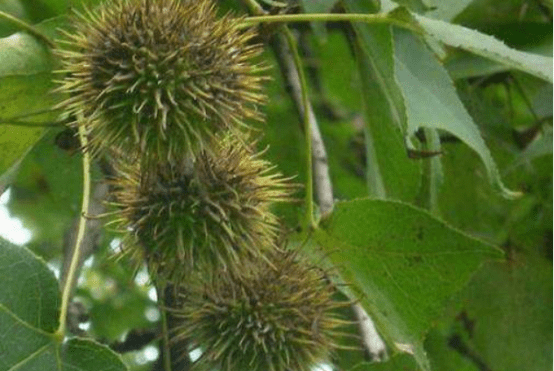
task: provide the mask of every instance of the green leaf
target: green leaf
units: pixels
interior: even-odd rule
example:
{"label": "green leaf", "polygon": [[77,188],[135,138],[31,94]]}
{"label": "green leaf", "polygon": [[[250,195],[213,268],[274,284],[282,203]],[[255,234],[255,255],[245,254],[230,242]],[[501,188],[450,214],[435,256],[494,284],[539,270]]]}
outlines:
{"label": "green leaf", "polygon": [[31,252],[24,248],[16,246],[0,239],[0,278],[2,282],[0,289],[0,301],[2,316],[11,317],[18,320],[21,325],[26,325],[25,330],[34,331],[44,336],[55,331],[58,325],[57,315],[59,309],[57,280],[52,272],[48,269],[43,261],[35,257]]}
{"label": "green leaf", "polygon": [[71,371],[75,370],[88,371],[108,370],[113,371],[125,371],[126,367],[115,353],[105,347],[90,340],[72,339],[64,343],[58,342],[54,334],[58,326],[58,316],[60,301],[57,280],[44,262],[25,248],[14,245],[0,238],[0,304],[0,343],[0,370],[33,371]]}
{"label": "green leaf", "polygon": [[50,51],[44,44],[32,36],[24,33],[16,33],[10,36],[0,39],[0,176],[25,156],[31,148],[42,136],[44,129],[40,124],[55,120],[56,115],[47,111],[55,103],[59,101],[59,97],[53,93],[52,71],[54,60]]}
{"label": "green leaf", "polygon": [[546,118],[552,116],[554,99],[553,96],[553,90],[551,84],[544,84],[534,95],[532,102],[533,109],[536,115],[540,118]]}
{"label": "green leaf", "polygon": [[465,52],[467,53],[457,53],[445,62],[445,67],[453,79],[460,79],[490,75],[509,70],[509,67],[498,63],[489,59],[473,54]]}
{"label": "green leaf", "polygon": [[[511,69],[511,66],[462,50],[458,50],[450,55],[445,62],[445,66],[453,79],[459,79],[479,76],[483,76],[506,71]],[[541,55],[547,57],[552,55],[552,38],[550,34],[550,37],[542,37],[539,43],[533,38],[529,45],[522,46],[520,50],[530,54]],[[551,86],[549,91],[552,91]]]}
{"label": "green leaf", "polygon": [[389,360],[385,362],[369,363],[363,363],[356,366],[348,371],[400,371],[398,370],[407,371],[418,371],[419,368],[413,358],[406,354],[397,354]]}
{"label": "green leaf", "polygon": [[8,204],[9,209],[12,215],[21,219],[25,227],[31,230],[33,236],[29,247],[44,257],[53,257],[58,254],[63,243],[63,236],[71,226],[74,219],[80,209],[82,190],[82,162],[81,157],[62,150],[55,145],[55,138],[61,131],[52,129],[38,142],[20,165],[17,178],[12,184],[12,195]]}
{"label": "green leaf", "polygon": [[20,1],[26,10],[33,23],[36,23],[46,19],[51,18],[64,13],[72,6],[71,0],[20,0]]}
{"label": "green leaf", "polygon": [[42,122],[53,118],[51,114],[42,114],[25,119],[32,124],[29,126],[13,125],[14,117],[27,113],[41,110],[50,107],[49,97],[48,95],[53,85],[49,74],[28,75],[0,77],[0,174],[4,173],[17,162],[25,156],[32,147],[42,136],[45,130],[41,125],[34,126],[31,122]]}
{"label": "green leaf", "polygon": [[127,371],[127,368],[122,361],[119,355],[114,352],[107,347],[89,339],[72,338],[62,348],[63,370],[89,371]]}
{"label": "green leaf", "polygon": [[408,131],[411,136],[421,127],[433,128],[448,131],[460,139],[478,153],[485,165],[491,183],[507,197],[512,198],[518,195],[504,187],[497,167],[477,127],[463,105],[448,74],[421,41],[411,34],[402,30],[395,30],[396,57],[395,61],[397,77],[403,91],[406,101],[408,116]]}
{"label": "green leaf", "polygon": [[[427,1],[421,0],[394,0],[394,4],[395,3],[412,11],[420,14],[428,11],[431,9]],[[382,9],[382,10],[386,9],[395,8],[391,1],[386,1],[382,1]],[[383,3],[388,3],[384,5]]]}
{"label": "green leaf", "polygon": [[[10,15],[19,19],[27,19],[27,15],[21,3],[17,0],[4,0],[0,2],[0,11],[4,12]],[[7,36],[19,30],[12,24],[4,21],[0,21],[0,37]]]}
{"label": "green leaf", "polygon": [[[402,93],[395,79],[393,58],[394,48],[392,42],[392,33],[390,25],[369,25],[358,23],[353,24],[356,33],[358,42],[364,55],[368,60],[370,70],[371,78],[375,79],[376,86],[380,88],[383,102],[386,106],[387,113],[389,117],[387,121],[391,122],[399,128],[406,129],[406,116]],[[365,5],[360,2],[353,0],[346,0],[346,5],[348,10],[353,13],[373,13],[377,10],[376,7]],[[368,108],[378,109],[378,102],[371,100],[367,100]]]}
{"label": "green leaf", "polygon": [[[402,94],[395,77],[393,55],[394,51],[392,40],[391,27],[387,25],[377,25],[353,24],[357,37],[357,52],[365,111],[365,125],[368,181],[369,185],[369,194],[376,197],[412,201],[418,189],[420,178],[420,164],[409,159],[405,148],[406,110]],[[366,6],[356,0],[347,0],[346,4],[349,10],[358,13],[368,13],[377,9]]]}
{"label": "green leaf", "polygon": [[335,263],[344,280],[361,293],[360,302],[372,317],[385,339],[399,351],[413,354],[421,368],[428,370],[429,364],[423,349],[423,338],[435,319],[442,314],[443,308],[449,298],[464,286],[474,271],[487,259],[501,258],[503,254],[500,250],[472,238],[448,226],[425,211],[397,202],[367,199],[337,203],[329,220],[324,222],[324,229],[316,232],[317,241],[328,251],[331,260]]}
{"label": "green leaf", "polygon": [[308,13],[326,13],[330,11],[338,0],[303,0],[301,1],[305,11]]}
{"label": "green leaf", "polygon": [[534,159],[539,157],[553,154],[553,134],[551,126],[545,126],[544,133],[540,133],[525,149],[518,157],[505,171],[508,172],[513,171],[517,167],[525,163],[528,163]]}
{"label": "green leaf", "polygon": [[506,46],[503,42],[493,37],[471,29],[437,20],[432,19],[414,14],[414,16],[427,33],[445,44],[453,47],[460,48],[518,70],[528,73],[552,83],[553,81],[553,58],[540,55],[523,52]]}
{"label": "green leaf", "polygon": [[42,42],[31,35],[22,32],[18,32],[7,37],[0,39],[0,77],[19,75],[28,75],[52,71],[54,61],[50,49]]}
{"label": "green leaf", "polygon": [[18,161],[0,175],[0,196],[5,192],[10,184],[16,179],[17,173],[19,169],[19,166],[23,157],[22,158],[21,156],[20,161]]}
{"label": "green leaf", "polygon": [[449,21],[453,19],[465,9],[474,0],[430,0],[431,6],[436,8],[427,14],[429,17],[446,21]]}
{"label": "green leaf", "polygon": [[[305,13],[329,13],[335,4],[339,0],[301,0],[302,5]],[[326,36],[325,24],[322,22],[312,22],[311,25],[317,35],[321,38],[325,38]]]}
{"label": "green leaf", "polygon": [[468,371],[479,371],[479,369],[466,354],[461,354],[451,346],[454,339],[458,339],[444,330],[433,328],[427,335],[425,343],[425,348],[431,361],[432,370],[445,370]]}
{"label": "green leaf", "polygon": [[515,371],[525,370],[535,371],[552,369],[552,349],[553,344],[552,333],[552,262],[541,257],[516,252],[510,261],[504,264],[496,263],[489,264],[477,274],[462,295],[468,318],[474,324],[466,345],[492,370]]}

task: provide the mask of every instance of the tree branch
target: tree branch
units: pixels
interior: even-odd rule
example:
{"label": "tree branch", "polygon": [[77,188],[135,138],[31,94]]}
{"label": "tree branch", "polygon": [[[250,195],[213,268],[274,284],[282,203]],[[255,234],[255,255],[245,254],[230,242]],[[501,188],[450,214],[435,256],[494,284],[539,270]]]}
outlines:
{"label": "tree branch", "polygon": [[369,356],[372,361],[385,361],[387,358],[386,345],[379,335],[372,320],[366,312],[358,303],[352,305],[352,308],[357,319],[360,332],[363,344],[364,344]]}
{"label": "tree branch", "polygon": [[[334,202],[332,185],[330,177],[326,151],[319,127],[312,106],[308,103],[307,107],[311,130],[313,164],[313,168],[315,180],[315,190],[320,209],[321,214],[325,215],[332,212]],[[299,76],[289,49],[287,44],[281,35],[277,35],[271,39],[271,45],[278,61],[283,76],[286,84],[286,88],[292,99],[300,116],[304,117],[304,107],[302,103],[302,89],[300,83]],[[359,304],[353,304],[352,307],[358,321],[358,326],[364,346],[372,360],[379,361],[386,359],[386,345],[377,332],[373,322],[369,316]]]}
{"label": "tree branch", "polygon": [[[312,146],[313,170],[315,179],[316,195],[319,205],[321,214],[326,214],[332,211],[334,201],[327,160],[327,155],[319,127],[312,106],[308,101],[308,118],[310,122]],[[302,103],[302,89],[300,83],[298,72],[296,68],[289,48],[284,38],[280,35],[276,35],[271,41],[271,45],[275,53],[287,86],[287,90],[291,96],[300,117],[304,118],[304,107]]]}

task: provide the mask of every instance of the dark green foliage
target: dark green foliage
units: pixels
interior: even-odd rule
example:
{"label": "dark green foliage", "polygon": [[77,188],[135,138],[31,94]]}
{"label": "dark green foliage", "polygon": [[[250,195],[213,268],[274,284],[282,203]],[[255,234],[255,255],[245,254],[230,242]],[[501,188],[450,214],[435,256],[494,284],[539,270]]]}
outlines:
{"label": "dark green foliage", "polygon": [[[110,182],[117,229],[128,237],[119,242],[108,228],[99,229],[73,295],[88,311],[82,318],[70,313],[71,330],[96,340],[65,339],[57,333],[59,291],[46,264],[28,251],[0,241],[0,334],[0,369],[63,371],[123,370],[121,360],[97,339],[125,353],[123,358],[132,371],[166,371],[163,336],[171,335],[171,371],[188,370],[189,351],[199,349],[205,353],[193,366],[199,370],[238,371],[248,370],[303,371],[322,361],[342,371],[544,370],[552,367],[552,1],[490,0],[387,0],[216,1],[170,0],[4,0],[0,8],[32,26],[33,30],[0,14],[0,193],[10,188],[9,215],[19,218],[34,236],[27,247],[47,261],[53,271],[68,261],[68,238],[79,218],[82,182],[77,126],[88,132],[96,165],[92,189]],[[271,164],[303,184],[314,174],[316,191],[326,178],[306,170],[307,145],[300,105],[289,94],[291,71],[280,68],[288,56],[276,52],[274,34],[281,33],[282,24],[261,25],[259,35],[226,12],[242,12],[256,1],[274,17],[292,13],[374,13],[378,22],[320,22],[287,24],[297,39],[309,86],[307,90],[328,156],[313,163],[329,167],[335,209],[320,220],[316,204],[316,225],[307,228],[305,205],[290,200],[293,189]],[[349,296],[372,317],[386,344],[387,363],[369,363],[362,350],[338,348],[334,345],[360,346],[358,326],[340,326],[342,318],[356,319],[346,302],[335,300]],[[297,230],[300,236],[287,234],[291,246],[302,246],[307,256],[278,250],[283,232]],[[112,252],[122,243],[144,264],[128,266]],[[267,151],[256,152],[249,126],[264,117],[268,124],[255,137]],[[37,32],[60,43],[64,50],[56,54]],[[60,131],[78,145],[57,148]],[[273,65],[270,79],[260,74],[266,65]],[[176,329],[166,331],[165,311]],[[168,292],[181,293],[177,307]],[[46,132],[42,126],[61,126]]]}

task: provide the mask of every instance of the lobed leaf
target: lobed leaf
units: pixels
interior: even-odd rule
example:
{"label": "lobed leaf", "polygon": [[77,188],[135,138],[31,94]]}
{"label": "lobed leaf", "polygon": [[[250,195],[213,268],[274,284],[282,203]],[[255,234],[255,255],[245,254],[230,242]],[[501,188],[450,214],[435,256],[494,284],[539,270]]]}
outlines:
{"label": "lobed leaf", "polygon": [[316,232],[317,240],[329,254],[330,259],[338,268],[344,280],[361,293],[360,301],[371,316],[387,341],[395,346],[396,350],[414,355],[420,367],[429,371],[429,363],[423,349],[424,336],[434,321],[442,314],[443,308],[451,296],[463,287],[472,275],[486,259],[500,259],[503,255],[500,250],[468,236],[448,226],[425,211],[399,202],[365,199],[336,203],[333,215],[323,224],[324,229]]}
{"label": "lobed leaf", "polygon": [[411,34],[402,30],[394,30],[396,59],[395,57],[396,75],[401,86],[405,97],[408,115],[408,134],[412,135],[421,127],[433,128],[448,131],[460,139],[478,153],[486,168],[491,183],[507,197],[512,198],[518,195],[504,187],[497,167],[486,144],[473,120],[464,107],[448,74],[421,41]]}
{"label": "lobed leaf", "polygon": [[458,25],[456,25],[414,14],[415,18],[427,33],[445,44],[453,47],[460,48],[510,67],[533,75],[551,83],[553,82],[553,58],[541,55],[524,52],[511,48],[492,36]]}
{"label": "lobed leaf", "polygon": [[480,356],[491,369],[508,371],[527,370],[546,370],[552,368],[552,262],[534,254],[515,252],[507,264],[489,263],[486,270],[478,273],[464,292],[463,298],[467,305],[464,309],[474,325],[469,343],[473,349],[477,349]]}
{"label": "lobed leaf", "polygon": [[[405,134],[407,126],[406,108],[403,96],[395,76],[393,56],[394,52],[391,27],[387,25],[377,25],[353,24],[357,37],[356,41],[358,48],[358,59],[365,110],[365,130],[369,194],[376,197],[398,199],[411,202],[418,188],[420,179],[420,164],[409,159],[405,147]],[[349,0],[345,2],[350,11],[366,13],[377,9],[353,0]]]}
{"label": "lobed leaf", "polygon": [[56,279],[44,262],[25,248],[14,245],[0,238],[0,304],[0,370],[37,371],[96,371],[100,370],[115,371],[123,371],[127,369],[119,357],[111,350],[91,340],[73,338],[61,344],[54,335],[58,325],[58,314],[60,302],[60,295]]}
{"label": "lobed leaf", "polygon": [[[56,115],[48,111],[58,99],[56,95],[51,92],[54,86],[51,72],[54,66],[54,59],[48,47],[34,37],[23,32],[19,32],[0,39],[0,176],[10,169],[27,154],[30,149],[43,135],[44,129],[41,124],[55,120]],[[52,29],[56,23],[48,21],[44,29]]]}

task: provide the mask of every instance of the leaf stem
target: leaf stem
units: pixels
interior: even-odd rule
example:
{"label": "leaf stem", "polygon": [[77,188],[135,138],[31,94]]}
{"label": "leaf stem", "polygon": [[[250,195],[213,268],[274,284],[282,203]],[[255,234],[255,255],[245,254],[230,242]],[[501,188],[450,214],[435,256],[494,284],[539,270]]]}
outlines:
{"label": "leaf stem", "polygon": [[[63,290],[59,321],[59,327],[55,335],[57,339],[61,342],[65,336],[67,319],[66,319],[70,298],[72,282],[78,266],[81,244],[84,238],[87,220],[86,215],[88,213],[90,194],[90,165],[91,161],[89,152],[87,149],[88,141],[84,125],[79,125],[79,136],[82,148],[84,148],[83,153],[83,195],[81,213],[76,240],[66,281]],[[84,120],[84,117],[79,117],[79,120]]]}
{"label": "leaf stem", "polygon": [[242,25],[247,26],[260,23],[279,23],[302,22],[337,22],[341,21],[358,22],[373,24],[390,24],[413,31],[417,33],[422,31],[412,24],[390,16],[387,14],[364,14],[350,13],[346,14],[328,13],[316,13],[306,14],[302,13],[300,14],[291,14],[269,15],[255,16],[244,18],[242,21]]}
{"label": "leaf stem", "polygon": [[306,167],[307,174],[306,189],[306,224],[314,229],[316,225],[314,218],[313,193],[313,166],[312,143],[312,130],[309,115],[309,106],[308,89],[301,59],[298,51],[297,42],[294,36],[287,26],[283,26],[283,32],[286,38],[293,56],[295,66],[298,72],[301,87],[302,97],[302,104],[304,108],[303,116],[305,136],[306,156],[307,160]]}
{"label": "leaf stem", "polygon": [[19,28],[27,32],[36,37],[45,43],[51,48],[55,48],[55,44],[45,35],[31,25],[7,13],[0,11],[0,18],[9,22],[13,24]]}
{"label": "leaf stem", "polygon": [[19,121],[1,120],[0,118],[0,125],[9,125],[13,126],[30,127],[60,127],[64,125],[63,123],[57,122],[39,122],[39,123],[23,121]]}

